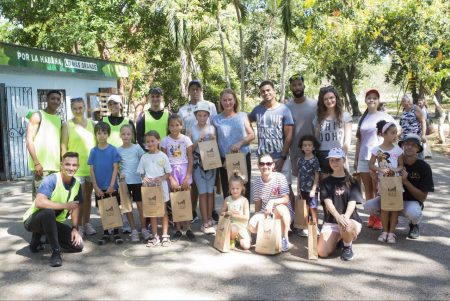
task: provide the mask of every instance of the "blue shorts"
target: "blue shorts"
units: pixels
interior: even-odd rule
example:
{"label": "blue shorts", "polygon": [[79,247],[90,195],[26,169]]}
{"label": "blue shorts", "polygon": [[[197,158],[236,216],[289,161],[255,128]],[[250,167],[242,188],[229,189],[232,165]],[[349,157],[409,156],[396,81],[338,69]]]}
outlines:
{"label": "blue shorts", "polygon": [[317,208],[318,206],[318,193],[316,192],[314,197],[312,199],[310,196],[310,192],[302,191],[301,190],[301,194],[302,198],[306,200],[306,204],[311,208]]}
{"label": "blue shorts", "polygon": [[194,181],[197,187],[198,191],[199,194],[214,193],[215,182],[216,176],[216,169],[208,170],[209,171],[204,171],[199,167],[193,169],[193,175]]}

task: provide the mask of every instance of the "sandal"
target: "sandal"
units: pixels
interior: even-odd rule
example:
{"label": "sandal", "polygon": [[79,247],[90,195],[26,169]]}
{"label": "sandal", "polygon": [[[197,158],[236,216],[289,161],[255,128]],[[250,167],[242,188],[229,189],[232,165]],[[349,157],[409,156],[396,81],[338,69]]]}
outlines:
{"label": "sandal", "polygon": [[152,239],[148,240],[148,244],[147,242],[146,247],[155,247],[159,245],[160,245],[160,240],[158,235],[155,235]]}
{"label": "sandal", "polygon": [[171,245],[170,236],[168,235],[162,235],[161,246],[163,247],[167,247]]}

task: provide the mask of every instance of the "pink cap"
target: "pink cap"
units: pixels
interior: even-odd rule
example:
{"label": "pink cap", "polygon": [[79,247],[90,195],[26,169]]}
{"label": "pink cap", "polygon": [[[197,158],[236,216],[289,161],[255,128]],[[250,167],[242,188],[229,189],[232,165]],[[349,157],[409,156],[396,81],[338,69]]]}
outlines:
{"label": "pink cap", "polygon": [[378,98],[380,98],[380,94],[378,90],[374,88],[370,88],[372,89],[368,89],[365,94],[365,98],[366,96],[367,98],[368,94],[373,93],[377,94]]}

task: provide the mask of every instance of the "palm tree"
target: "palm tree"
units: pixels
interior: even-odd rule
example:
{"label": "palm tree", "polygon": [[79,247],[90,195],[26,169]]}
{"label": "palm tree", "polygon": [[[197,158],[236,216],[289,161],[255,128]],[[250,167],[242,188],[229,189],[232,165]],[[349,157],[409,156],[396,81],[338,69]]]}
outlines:
{"label": "palm tree", "polygon": [[245,107],[245,68],[244,53],[243,28],[243,21],[245,20],[247,13],[247,7],[243,4],[241,0],[231,0],[235,8],[239,26],[240,56],[240,71],[241,93],[241,107],[243,111]]}

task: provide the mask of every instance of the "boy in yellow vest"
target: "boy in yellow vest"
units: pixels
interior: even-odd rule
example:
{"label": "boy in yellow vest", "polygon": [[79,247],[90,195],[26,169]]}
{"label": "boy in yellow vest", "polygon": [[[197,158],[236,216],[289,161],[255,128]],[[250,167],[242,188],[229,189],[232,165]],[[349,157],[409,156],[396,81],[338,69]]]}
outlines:
{"label": "boy in yellow vest", "polygon": [[[24,226],[27,231],[32,232],[32,239],[29,246],[31,252],[36,253],[43,249],[40,241],[41,235],[45,234],[52,249],[52,253],[49,266],[58,267],[62,265],[61,251],[61,247],[71,252],[81,252],[83,248],[83,241],[78,231],[79,204],[83,202],[82,195],[79,182],[74,178],[79,166],[78,154],[73,152],[68,152],[64,154],[60,167],[60,172],[52,174],[44,178],[37,192],[37,195],[31,206],[26,212],[23,217]],[[72,215],[72,228],[64,223],[69,213]]]}

